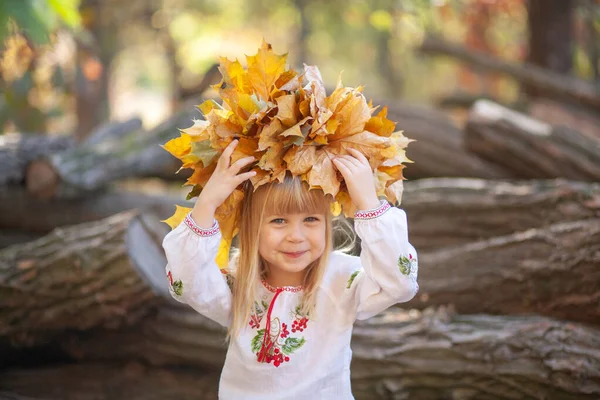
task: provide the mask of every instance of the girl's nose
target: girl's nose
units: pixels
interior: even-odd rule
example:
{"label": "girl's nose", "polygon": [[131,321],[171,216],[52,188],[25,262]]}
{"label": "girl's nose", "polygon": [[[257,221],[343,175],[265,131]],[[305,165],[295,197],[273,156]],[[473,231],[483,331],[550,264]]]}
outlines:
{"label": "girl's nose", "polygon": [[290,229],[287,236],[287,240],[293,242],[299,242],[304,240],[305,236],[303,227],[300,224],[296,225],[295,224],[290,226]]}

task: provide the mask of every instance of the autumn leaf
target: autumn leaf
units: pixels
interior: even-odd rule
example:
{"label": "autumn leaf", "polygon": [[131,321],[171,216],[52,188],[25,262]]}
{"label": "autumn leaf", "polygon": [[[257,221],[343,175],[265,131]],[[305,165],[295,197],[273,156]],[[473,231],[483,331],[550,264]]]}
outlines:
{"label": "autumn leaf", "polygon": [[188,213],[193,209],[191,208],[184,207],[177,205],[176,206],[176,210],[174,214],[172,216],[165,220],[161,220],[161,222],[163,222],[167,224],[172,228],[170,229],[175,229],[185,218]]}
{"label": "autumn leaf", "polygon": [[284,160],[287,164],[288,170],[295,176],[303,174],[308,172],[316,162],[316,146],[301,146],[303,147],[294,146],[284,155]]}
{"label": "autumn leaf", "polygon": [[388,137],[394,132],[396,124],[387,118],[387,107],[385,107],[375,116],[370,118],[367,122],[365,126],[365,130],[372,132],[380,136],[384,136]]}
{"label": "autumn leaf", "polygon": [[271,122],[270,124],[264,127],[260,135],[258,146],[258,150],[262,151],[272,146],[278,142],[277,136],[284,131],[284,129],[279,119],[275,118]]}
{"label": "autumn leaf", "polygon": [[325,194],[330,194],[335,197],[339,191],[340,183],[337,178],[335,169],[328,153],[324,150],[319,150],[316,155],[315,163],[311,169],[308,176],[308,182],[311,188],[321,188]]}
{"label": "autumn leaf", "polygon": [[284,73],[287,54],[281,55],[273,54],[271,45],[264,41],[256,56],[246,56],[248,67],[247,77],[255,93],[262,99],[266,101],[268,100],[275,83],[281,74]]}
{"label": "autumn leaf", "polygon": [[296,110],[296,97],[294,93],[289,95],[281,96],[276,99],[278,110],[276,117],[278,119],[286,126],[291,126],[297,123]]}

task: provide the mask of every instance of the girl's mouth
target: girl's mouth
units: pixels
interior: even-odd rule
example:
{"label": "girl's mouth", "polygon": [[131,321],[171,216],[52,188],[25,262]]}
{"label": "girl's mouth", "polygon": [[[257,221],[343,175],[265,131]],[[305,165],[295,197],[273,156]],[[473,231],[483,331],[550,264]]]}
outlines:
{"label": "girl's mouth", "polygon": [[299,252],[281,252],[286,256],[292,258],[298,258],[307,252],[308,251],[301,251]]}

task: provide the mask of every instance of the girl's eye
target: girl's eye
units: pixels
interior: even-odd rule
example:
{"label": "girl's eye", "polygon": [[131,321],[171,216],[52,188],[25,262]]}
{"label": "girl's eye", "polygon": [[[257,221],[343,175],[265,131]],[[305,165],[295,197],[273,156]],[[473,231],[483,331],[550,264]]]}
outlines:
{"label": "girl's eye", "polygon": [[271,223],[280,224],[284,223],[286,221],[282,218],[276,218],[271,221]]}
{"label": "girl's eye", "polygon": [[307,222],[312,222],[319,221],[319,218],[315,217],[308,217],[304,220]]}

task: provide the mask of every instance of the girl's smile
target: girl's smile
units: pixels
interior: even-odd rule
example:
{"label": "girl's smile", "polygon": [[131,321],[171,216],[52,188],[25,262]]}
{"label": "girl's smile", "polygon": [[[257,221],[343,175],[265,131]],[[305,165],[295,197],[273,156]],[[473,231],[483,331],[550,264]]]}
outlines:
{"label": "girl's smile", "polygon": [[304,279],[305,269],[323,254],[326,241],[326,219],[324,214],[299,213],[280,215],[270,215],[266,213],[259,234],[259,253],[267,267],[267,281],[274,286],[294,286],[301,285]]}

